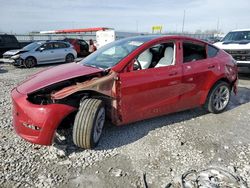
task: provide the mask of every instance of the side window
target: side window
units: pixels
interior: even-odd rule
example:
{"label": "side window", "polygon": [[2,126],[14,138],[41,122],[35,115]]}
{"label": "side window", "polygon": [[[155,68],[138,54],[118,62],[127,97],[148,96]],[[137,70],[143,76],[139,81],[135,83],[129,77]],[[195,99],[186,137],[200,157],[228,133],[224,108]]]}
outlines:
{"label": "side window", "polygon": [[79,40],[78,43],[80,45],[87,46],[88,45],[85,41],[81,40]]}
{"label": "side window", "polygon": [[54,43],[54,47],[55,49],[66,48],[67,47],[65,43],[64,43],[56,42],[58,43]]}
{"label": "side window", "polygon": [[184,63],[191,62],[199,60],[206,59],[206,49],[205,45],[201,44],[194,43],[190,42],[183,42],[183,61]]}
{"label": "side window", "polygon": [[3,39],[0,35],[0,43],[3,43]]}
{"label": "side window", "polygon": [[5,35],[7,36],[4,36],[6,43],[16,43],[15,37],[13,36]]}
{"label": "side window", "polygon": [[40,48],[44,48],[44,50],[48,50],[53,49],[53,44],[51,43],[47,43],[43,44]]}
{"label": "side window", "polygon": [[207,52],[208,57],[211,58],[216,56],[219,50],[217,48],[213,47],[210,45],[208,45]]}
{"label": "side window", "polygon": [[170,43],[166,43],[158,44],[147,49],[138,56],[137,59],[134,64],[134,70],[147,69],[151,68],[155,68],[173,65],[175,64],[175,46],[173,42],[168,42]]}

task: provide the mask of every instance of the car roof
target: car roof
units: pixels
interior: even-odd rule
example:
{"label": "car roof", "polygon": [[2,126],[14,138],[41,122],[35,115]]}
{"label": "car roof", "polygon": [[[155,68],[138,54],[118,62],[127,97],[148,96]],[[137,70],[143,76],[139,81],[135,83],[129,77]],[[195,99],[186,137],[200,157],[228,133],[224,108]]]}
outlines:
{"label": "car roof", "polygon": [[232,32],[243,31],[250,31],[250,29],[234,29],[236,30],[232,30]]}
{"label": "car roof", "polygon": [[137,40],[145,40],[147,42],[152,41],[165,40],[169,40],[167,39],[172,40],[170,39],[175,40],[190,40],[199,42],[206,43],[205,41],[190,37],[186,36],[176,35],[161,35],[157,34],[159,35],[143,35],[131,37],[125,38],[123,39],[134,40],[132,39]]}
{"label": "car roof", "polygon": [[37,43],[42,45],[42,44],[54,42],[58,42],[67,44],[71,44],[66,41],[56,40],[48,40],[46,41],[35,41],[32,43]]}

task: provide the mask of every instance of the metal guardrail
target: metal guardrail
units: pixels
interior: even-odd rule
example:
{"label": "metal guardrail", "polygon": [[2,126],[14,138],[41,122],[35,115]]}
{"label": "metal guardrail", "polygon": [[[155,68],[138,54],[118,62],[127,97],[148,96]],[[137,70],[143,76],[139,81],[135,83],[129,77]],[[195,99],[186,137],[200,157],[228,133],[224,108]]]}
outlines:
{"label": "metal guardrail", "polygon": [[51,40],[63,40],[65,38],[75,38],[82,39],[87,41],[91,39],[95,40],[96,36],[95,37],[95,33],[91,33],[93,34],[17,34],[15,35],[18,41],[22,42],[31,41]]}
{"label": "metal guardrail", "polygon": [[[94,40],[96,40],[96,36],[94,31],[93,33],[75,34],[15,34],[16,38],[21,42],[33,41],[48,40],[61,40],[67,37],[68,38],[75,38],[82,39],[87,41],[91,39]],[[212,34],[199,34],[181,33],[165,33],[163,34],[172,35],[181,35],[188,36],[199,39],[205,39],[210,37],[214,37],[214,35]],[[116,36],[117,39],[126,37],[130,36],[134,36],[137,34],[133,33],[131,34],[124,32],[118,32],[117,31]],[[141,33],[138,33],[138,35],[141,35]],[[151,33],[146,33],[148,34],[143,34],[146,35]]]}

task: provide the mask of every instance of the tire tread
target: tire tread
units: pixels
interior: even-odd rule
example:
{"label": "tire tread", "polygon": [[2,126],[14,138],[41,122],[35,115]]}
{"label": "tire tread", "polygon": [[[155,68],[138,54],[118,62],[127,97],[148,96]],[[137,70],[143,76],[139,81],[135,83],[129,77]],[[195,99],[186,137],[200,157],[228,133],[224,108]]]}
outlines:
{"label": "tire tread", "polygon": [[73,129],[73,140],[74,144],[82,148],[89,149],[95,146],[98,143],[94,143],[93,138],[93,131],[95,119],[99,108],[102,106],[102,101],[98,99],[88,98],[90,99],[85,99],[81,104],[79,108],[79,110],[75,118]]}

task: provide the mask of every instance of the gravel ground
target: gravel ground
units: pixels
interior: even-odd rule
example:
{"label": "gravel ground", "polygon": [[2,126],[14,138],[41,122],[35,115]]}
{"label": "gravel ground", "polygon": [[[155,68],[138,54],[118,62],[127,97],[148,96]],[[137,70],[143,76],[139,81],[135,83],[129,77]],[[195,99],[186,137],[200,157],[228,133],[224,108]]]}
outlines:
{"label": "gravel ground", "polygon": [[48,147],[31,144],[18,137],[14,132],[12,126],[10,90],[30,75],[45,68],[41,67],[29,69],[16,68],[10,65],[1,65],[0,76],[0,187],[123,187],[164,187],[182,174],[190,170],[202,170],[212,167],[221,168],[238,175],[250,186],[250,128],[249,124],[250,108],[250,74],[245,74],[240,76],[238,96],[232,96],[228,110],[221,114],[208,114],[199,108],[147,120],[120,127],[106,125],[99,146],[94,150],[82,150],[77,148],[72,144],[70,130],[62,130],[58,132],[58,141],[52,146]]}

